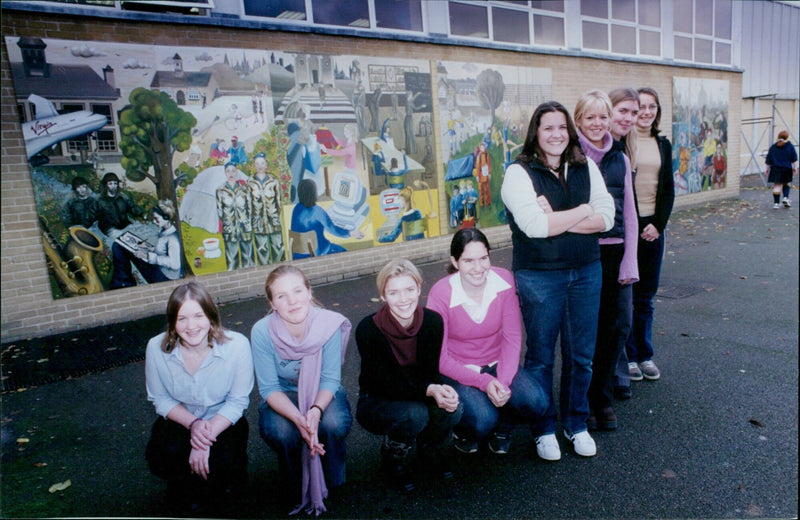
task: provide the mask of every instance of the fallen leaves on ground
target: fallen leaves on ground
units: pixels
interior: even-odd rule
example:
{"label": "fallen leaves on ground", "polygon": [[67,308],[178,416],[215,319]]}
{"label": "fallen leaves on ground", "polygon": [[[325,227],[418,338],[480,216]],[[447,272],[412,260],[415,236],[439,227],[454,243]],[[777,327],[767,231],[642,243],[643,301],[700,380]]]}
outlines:
{"label": "fallen leaves on ground", "polygon": [[751,502],[745,511],[746,514],[750,516],[761,516],[764,514],[762,509],[753,503]]}
{"label": "fallen leaves on ground", "polygon": [[661,473],[661,476],[669,479],[678,477],[675,471],[668,469],[663,469]]}
{"label": "fallen leaves on ground", "polygon": [[750,418],[749,421],[751,424],[757,427],[764,427],[763,423],[757,419],[755,418]]}
{"label": "fallen leaves on ground", "polygon": [[59,491],[63,491],[71,486],[71,480],[68,479],[68,480],[51,485],[49,489],[47,490],[51,493],[54,493]]}

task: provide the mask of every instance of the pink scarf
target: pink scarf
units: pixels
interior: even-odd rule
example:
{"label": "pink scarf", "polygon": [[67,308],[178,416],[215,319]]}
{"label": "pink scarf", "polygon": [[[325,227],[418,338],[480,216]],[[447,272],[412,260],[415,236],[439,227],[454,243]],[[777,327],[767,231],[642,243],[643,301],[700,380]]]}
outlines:
{"label": "pink scarf", "polygon": [[[319,389],[322,363],[322,348],[337,330],[341,330],[341,361],[343,365],[351,327],[349,320],[339,313],[311,306],[306,322],[306,335],[300,342],[290,334],[283,321],[279,316],[275,315],[269,320],[269,332],[279,357],[289,360],[302,360],[298,384],[298,408],[304,416],[314,403]],[[289,514],[293,515],[304,510],[309,514],[313,513],[317,516],[326,511],[324,500],[328,495],[320,457],[311,457],[309,447],[304,442],[302,453],[302,464],[303,468],[301,504]]]}

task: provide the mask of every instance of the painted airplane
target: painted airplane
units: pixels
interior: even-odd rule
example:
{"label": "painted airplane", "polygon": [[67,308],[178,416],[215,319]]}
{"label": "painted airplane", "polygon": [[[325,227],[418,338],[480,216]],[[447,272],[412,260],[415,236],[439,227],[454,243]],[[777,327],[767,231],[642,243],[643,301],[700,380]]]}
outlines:
{"label": "painted airplane", "polygon": [[[35,94],[31,94],[27,100],[35,105],[36,120],[23,123],[23,135],[29,160],[44,150],[64,140],[70,139],[96,131],[107,124],[106,116],[85,110],[78,111],[65,114],[58,114],[52,102]],[[40,163],[47,162],[46,158],[41,155],[33,160]]]}

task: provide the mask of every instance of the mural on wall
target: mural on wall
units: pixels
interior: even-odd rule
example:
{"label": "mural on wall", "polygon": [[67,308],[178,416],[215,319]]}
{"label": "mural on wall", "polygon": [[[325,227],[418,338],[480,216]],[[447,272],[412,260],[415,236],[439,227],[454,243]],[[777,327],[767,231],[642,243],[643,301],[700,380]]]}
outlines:
{"label": "mural on wall", "polygon": [[436,92],[439,102],[441,147],[445,172],[443,188],[449,200],[448,221],[451,231],[459,228],[476,226],[489,227],[506,223],[505,208],[499,195],[505,169],[514,159],[523,145],[528,125],[534,110],[540,103],[552,99],[552,74],[551,69],[515,67],[474,63],[441,61],[437,63]]}
{"label": "mural on wall", "polygon": [[727,80],[688,78],[674,77],[673,82],[673,172],[676,195],[725,188],[727,179],[727,171],[729,84]]}
{"label": "mural on wall", "polygon": [[54,297],[59,298],[203,274],[262,265],[439,235],[438,178],[435,161],[430,63],[426,61],[264,50],[152,46],[13,37],[6,40]]}

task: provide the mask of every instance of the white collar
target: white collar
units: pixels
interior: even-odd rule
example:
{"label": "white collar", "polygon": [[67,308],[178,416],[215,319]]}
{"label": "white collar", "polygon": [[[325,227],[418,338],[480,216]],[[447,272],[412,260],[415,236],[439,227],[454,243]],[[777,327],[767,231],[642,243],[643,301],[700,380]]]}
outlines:
{"label": "white collar", "polygon": [[450,300],[450,308],[465,304],[470,305],[479,305],[486,308],[496,298],[497,294],[504,290],[511,288],[511,285],[507,282],[494,271],[490,269],[484,290],[482,302],[478,304],[467,295],[463,287],[460,274],[458,272],[451,276],[449,282],[451,286],[452,292]]}

